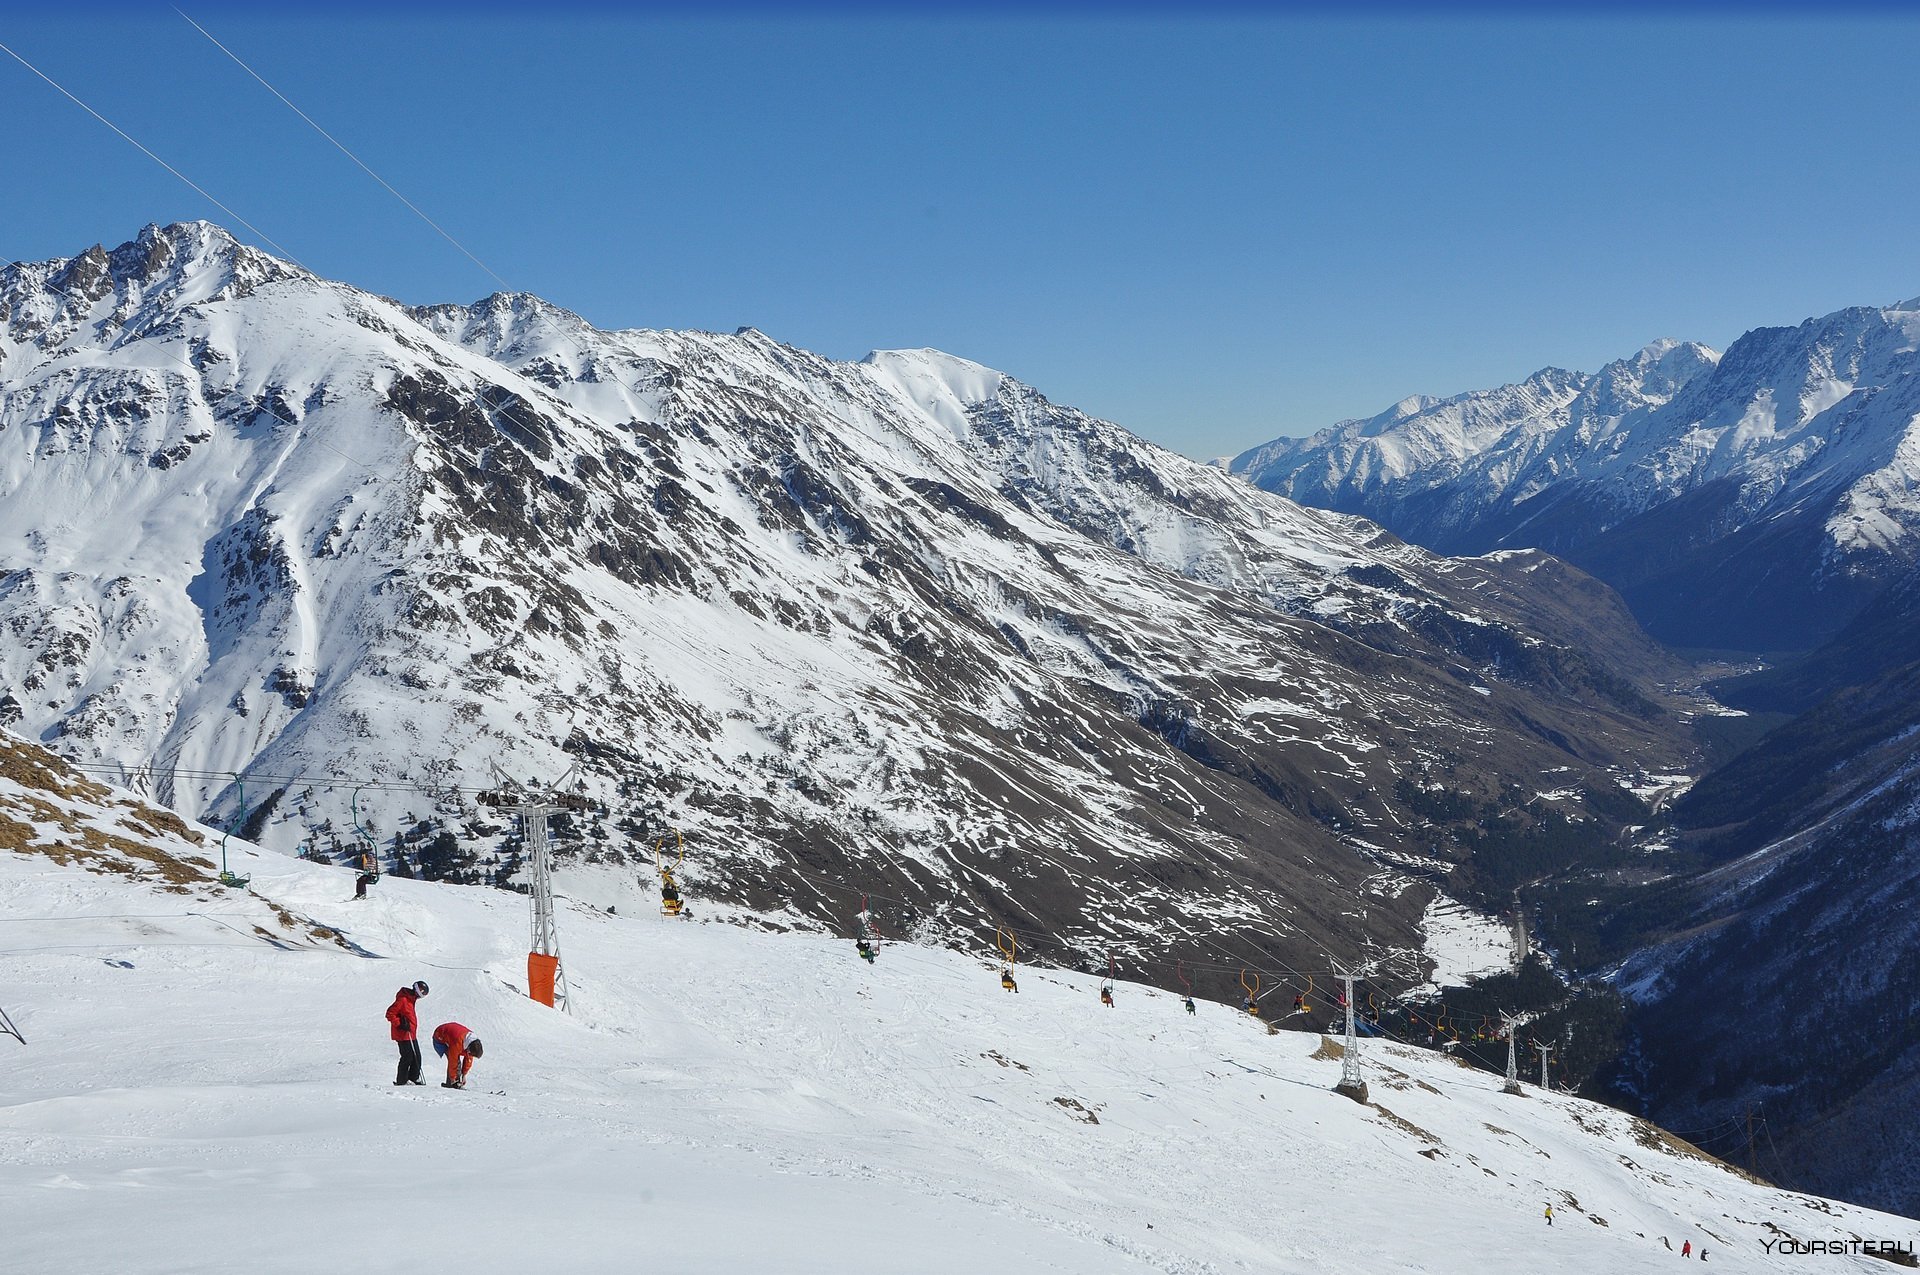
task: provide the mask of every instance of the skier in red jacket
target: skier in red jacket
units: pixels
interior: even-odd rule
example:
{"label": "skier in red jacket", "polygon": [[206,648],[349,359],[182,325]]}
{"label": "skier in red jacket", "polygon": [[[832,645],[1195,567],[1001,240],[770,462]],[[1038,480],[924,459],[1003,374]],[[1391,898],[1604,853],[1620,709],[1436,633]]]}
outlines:
{"label": "skier in red jacket", "polygon": [[482,1042],[466,1026],[453,1022],[440,1024],[433,1032],[432,1040],[435,1053],[447,1060],[447,1079],[442,1087],[463,1088],[474,1059],[480,1058],[483,1054]]}
{"label": "skier in red jacket", "polygon": [[398,1044],[400,1057],[394,1085],[423,1084],[421,1077],[422,1058],[417,1039],[418,1024],[416,1002],[428,993],[428,985],[423,981],[418,981],[399,990],[393,1003],[385,1013],[390,1026],[390,1037]]}

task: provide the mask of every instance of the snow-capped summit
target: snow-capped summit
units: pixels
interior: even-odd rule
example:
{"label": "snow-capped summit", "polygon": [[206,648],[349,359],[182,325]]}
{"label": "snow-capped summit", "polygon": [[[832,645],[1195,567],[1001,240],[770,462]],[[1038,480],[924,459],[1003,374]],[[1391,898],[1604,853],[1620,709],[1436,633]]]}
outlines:
{"label": "snow-capped summit", "polygon": [[[12,266],[0,278],[0,320],[11,338],[31,338],[44,349],[67,339],[83,318],[126,337],[143,335],[137,325],[138,316],[170,313],[196,303],[240,297],[269,282],[313,278],[306,271],[241,243],[212,222],[198,221],[145,227],[135,239],[109,251],[98,244],[76,257],[60,261]],[[109,310],[97,311],[97,303],[110,296],[116,301]]]}
{"label": "snow-capped summit", "polygon": [[1920,311],[1902,306],[1852,308],[1790,328],[1756,328],[1719,355],[1698,344],[1659,341],[1591,376],[1548,369],[1515,386],[1461,395],[1408,414],[1398,408],[1368,421],[1343,422],[1307,439],[1278,440],[1234,458],[1233,468],[1262,487],[1314,505],[1369,515],[1416,542],[1450,553],[1528,546],[1559,553],[1619,587],[1654,633],[1682,643],[1764,650],[1808,644],[1830,635],[1880,587],[1912,565],[1920,546]]}

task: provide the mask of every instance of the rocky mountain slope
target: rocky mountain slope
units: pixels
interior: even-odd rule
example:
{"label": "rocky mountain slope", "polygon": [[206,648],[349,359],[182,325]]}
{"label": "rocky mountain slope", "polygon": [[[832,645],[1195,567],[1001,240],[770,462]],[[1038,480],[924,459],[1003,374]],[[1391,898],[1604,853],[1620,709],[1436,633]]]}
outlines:
{"label": "rocky mountain slope", "polygon": [[148,229],[130,244],[0,271],[0,720],[7,726],[287,852],[362,822],[392,864],[447,842],[473,875],[512,871],[510,834],[471,801],[495,761],[520,775],[574,772],[604,813],[563,830],[580,890],[631,907],[649,880],[629,859],[671,828],[686,833],[690,889],[810,923],[845,924],[864,888],[909,901],[917,922],[975,942],[1004,922],[1061,960],[1208,944],[1231,959],[1368,951],[1417,976],[1421,918],[1438,880],[1470,898],[1499,898],[1506,885],[1427,833],[1409,795],[1452,786],[1493,801],[1564,787],[1596,844],[1619,826],[1618,780],[1682,758],[1685,706],[1660,689],[1682,673],[1600,584],[1538,553],[1442,560],[1350,517],[1311,511],[1143,443],[988,369],[926,350],[835,363],[753,333],[603,332],[529,295],[413,309],[305,273],[198,223]]}
{"label": "rocky mountain slope", "polygon": [[1552,551],[1616,586],[1653,634],[1680,645],[1756,650],[1803,649],[1830,637],[1884,587],[1913,568],[1920,532],[1920,300],[1883,308],[1856,307],[1788,328],[1759,328],[1739,338],[1723,356],[1694,343],[1659,342],[1592,375],[1547,368],[1517,385],[1444,399],[1412,398],[1373,418],[1339,423],[1307,439],[1280,439],[1235,457],[1230,467],[1262,487],[1311,505],[1368,515],[1414,542],[1455,554],[1531,546]]}
{"label": "rocky mountain slope", "polygon": [[1903,1130],[1920,1092],[1920,1036],[1910,1011],[1920,993],[1920,938],[1911,903],[1920,871],[1920,662],[1830,697],[1702,780],[1673,809],[1681,849],[1705,859],[1705,868],[1669,882],[1653,941],[1626,961],[1618,980],[1639,1002],[1640,1049],[1622,1084],[1656,1117],[1689,1128],[1734,1124],[1757,1108],[1796,1185],[1909,1213],[1920,1211],[1916,1152]]}

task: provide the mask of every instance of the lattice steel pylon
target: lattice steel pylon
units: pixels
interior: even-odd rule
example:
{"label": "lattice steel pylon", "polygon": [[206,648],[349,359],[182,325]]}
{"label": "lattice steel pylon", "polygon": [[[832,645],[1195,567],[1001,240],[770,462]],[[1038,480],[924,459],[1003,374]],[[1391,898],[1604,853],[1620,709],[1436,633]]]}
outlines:
{"label": "lattice steel pylon", "polygon": [[1516,1029],[1526,1021],[1526,1017],[1509,1015],[1503,1009],[1500,1013],[1503,1029],[1508,1045],[1506,1071],[1503,1092],[1514,1095],[1524,1094],[1518,1076],[1516,1050]]}
{"label": "lattice steel pylon", "polygon": [[1357,1031],[1354,982],[1370,974],[1370,968],[1353,973],[1335,966],[1333,973],[1343,984],[1346,1018],[1342,1076],[1334,1091],[1363,1103],[1368,1100],[1368,1089],[1363,1076]]}
{"label": "lattice steel pylon", "polygon": [[531,901],[531,939],[528,960],[528,988],[530,997],[564,1012],[570,1012],[568,988],[560,955],[552,891],[550,849],[547,834],[547,820],[552,814],[588,809],[589,803],[583,794],[561,790],[567,774],[552,784],[519,784],[494,767],[501,785],[479,797],[482,803],[516,814],[521,821],[529,867],[529,889]]}

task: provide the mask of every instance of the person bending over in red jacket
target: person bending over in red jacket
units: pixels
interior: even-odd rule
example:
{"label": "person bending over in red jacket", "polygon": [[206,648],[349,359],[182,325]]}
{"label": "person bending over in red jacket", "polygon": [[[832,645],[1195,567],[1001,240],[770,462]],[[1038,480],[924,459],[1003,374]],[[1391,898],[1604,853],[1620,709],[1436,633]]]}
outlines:
{"label": "person bending over in red jacket", "polygon": [[428,993],[428,985],[423,981],[418,981],[410,986],[400,989],[393,1003],[385,1013],[390,1026],[390,1037],[398,1044],[400,1058],[394,1085],[421,1084],[422,1057],[417,1040],[418,1023],[416,1001]]}
{"label": "person bending over in red jacket", "polygon": [[464,1026],[454,1022],[440,1024],[433,1032],[432,1040],[435,1053],[447,1060],[447,1079],[442,1087],[463,1088],[474,1059],[482,1057],[483,1049],[481,1040]]}

